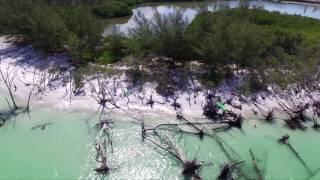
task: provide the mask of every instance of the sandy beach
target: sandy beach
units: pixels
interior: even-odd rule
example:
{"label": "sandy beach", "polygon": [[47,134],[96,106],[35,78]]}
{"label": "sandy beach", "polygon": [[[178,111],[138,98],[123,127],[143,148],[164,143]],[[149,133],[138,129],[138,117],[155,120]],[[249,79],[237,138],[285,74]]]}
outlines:
{"label": "sandy beach", "polygon": [[[14,91],[14,95],[23,101],[27,101],[28,94],[32,91],[31,102],[32,106],[47,106],[61,110],[71,110],[78,111],[84,110],[97,111],[99,107],[96,97],[95,91],[99,91],[97,78],[91,77],[86,78],[82,94],[75,96],[72,92],[74,87],[70,74],[71,70],[67,56],[62,54],[46,56],[34,51],[31,46],[17,46],[7,41],[6,37],[0,37],[1,61],[0,67],[3,72],[8,72],[8,76],[13,79]],[[171,119],[175,119],[177,112],[172,105],[173,99],[166,99],[157,93],[155,89],[156,84],[146,83],[141,91],[130,89],[125,74],[111,76],[104,79],[106,87],[111,91],[113,101],[121,108],[114,108],[110,105],[110,111],[138,118],[142,116],[154,117],[153,119],[168,117],[173,117]],[[184,115],[187,119],[198,120],[205,119],[203,112],[203,105],[205,104],[207,95],[210,90],[203,90],[199,92],[183,92],[177,93],[177,102],[182,106],[178,111]],[[252,98],[245,98],[246,103],[241,102],[238,98],[233,98],[232,104],[241,105],[242,109],[240,110],[229,105],[225,105],[227,109],[241,115],[246,119],[258,119],[263,117],[259,110],[251,101]],[[272,89],[270,89],[270,93],[266,95],[255,95],[255,102],[259,104],[259,107],[266,111],[273,109],[282,109],[276,101],[278,97],[272,94]],[[311,98],[302,90],[300,93],[296,94],[292,98],[301,103],[312,102]],[[217,92],[224,102],[231,97],[231,92]],[[155,102],[152,109],[148,102],[151,96]],[[281,111],[275,111],[277,117],[286,117]],[[313,98],[319,98],[319,92],[313,92]],[[4,83],[0,83],[2,89],[5,89]],[[57,73],[52,71],[53,68],[58,69]]]}

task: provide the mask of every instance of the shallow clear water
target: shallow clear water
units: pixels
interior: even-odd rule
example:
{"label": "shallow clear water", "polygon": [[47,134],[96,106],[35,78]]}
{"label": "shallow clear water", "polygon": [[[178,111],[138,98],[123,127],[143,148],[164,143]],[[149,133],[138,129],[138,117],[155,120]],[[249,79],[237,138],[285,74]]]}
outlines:
{"label": "shallow clear water", "polygon": [[[154,16],[155,11],[162,15],[164,15],[176,12],[180,9],[183,13],[184,17],[190,21],[194,19],[198,12],[200,7],[202,8],[204,7],[212,11],[216,11],[222,9],[231,8],[235,8],[240,6],[240,1],[217,1],[213,3],[187,2],[189,3],[184,2],[180,3],[151,3],[144,5],[140,6],[133,10],[133,16],[125,23],[122,22],[124,21],[116,20],[112,23],[117,23],[116,28],[122,32],[127,33],[130,28],[134,28],[136,25],[135,19],[133,17],[140,14],[146,17],[147,19],[152,20]],[[279,3],[280,2],[264,1],[249,1],[249,8],[257,8],[264,9],[268,11],[276,11],[287,14],[295,15],[299,15],[313,18],[320,19],[320,6],[316,5]],[[112,31],[109,27],[107,31]]]}
{"label": "shallow clear water", "polygon": [[[108,164],[112,169],[109,175],[105,177],[99,177],[92,171],[96,166],[95,160],[94,139],[98,133],[92,128],[98,117],[89,112],[72,112],[51,110],[44,108],[35,108],[29,116],[19,116],[0,128],[0,179],[121,179],[182,179],[180,165],[170,156],[157,148],[149,142],[142,142],[140,132],[140,125],[127,121],[116,121],[112,131],[114,146],[114,153],[108,152]],[[302,165],[287,146],[278,144],[277,139],[282,135],[287,133],[291,136],[290,141],[292,145],[302,157],[312,171],[318,171],[320,159],[320,133],[308,128],[307,132],[293,131],[284,128],[280,121],[272,125],[259,122],[258,120],[247,120],[244,125],[243,131],[233,130],[217,134],[226,143],[224,147],[239,161],[245,161],[241,169],[250,177],[255,173],[250,158],[249,149],[252,149],[258,160],[259,167],[264,173],[265,179],[307,179],[309,175]],[[201,174],[204,179],[215,179],[221,166],[227,159],[214,139],[207,137],[201,140],[197,137],[191,135],[171,134],[166,134],[172,137],[189,159],[195,158],[212,164],[202,169]],[[44,130],[38,129],[31,131],[31,127],[47,122],[53,122]],[[0,108],[5,107],[1,97]],[[314,175],[313,179],[320,179],[320,175]],[[237,152],[233,154],[230,148]]]}

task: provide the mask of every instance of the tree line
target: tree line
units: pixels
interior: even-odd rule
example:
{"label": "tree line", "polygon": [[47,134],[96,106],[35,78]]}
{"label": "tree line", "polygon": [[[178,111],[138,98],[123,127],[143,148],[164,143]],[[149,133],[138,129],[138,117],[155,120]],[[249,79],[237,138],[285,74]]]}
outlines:
{"label": "tree line", "polygon": [[268,12],[263,10],[239,8],[233,9],[222,10],[218,12],[204,12],[199,14],[189,25],[182,12],[178,12],[167,15],[156,14],[153,22],[141,16],[135,17],[138,26],[130,31],[129,36],[124,36],[118,33],[113,34],[107,38],[107,42],[106,51],[115,52],[119,55],[124,55],[133,54],[137,57],[141,57],[154,56],[166,58],[175,63],[180,63],[184,64],[196,60],[205,64],[206,73],[202,73],[200,79],[211,82],[216,85],[223,80],[234,75],[235,72],[247,73],[247,81],[243,84],[242,91],[252,91],[259,90],[266,87],[266,85],[275,84],[281,87],[285,87],[289,84],[300,82],[306,84],[310,84],[315,81],[317,77],[319,58],[319,40],[320,34],[318,30],[320,27],[320,21],[306,17],[286,15],[275,12]]}
{"label": "tree line", "polygon": [[[19,0],[12,1],[0,0],[0,34],[14,36],[17,41],[31,44],[36,48],[49,52],[69,52],[75,65],[85,64],[89,62],[102,63],[113,63],[121,60],[124,56],[132,55],[138,59],[144,59],[149,56],[160,57],[174,63],[186,64],[195,60],[205,64],[205,73],[201,73],[198,78],[203,81],[217,86],[222,81],[234,75],[234,72],[249,72],[240,90],[245,91],[254,91],[265,88],[267,84],[276,84],[283,87],[293,83],[300,82],[309,84],[315,81],[317,77],[319,53],[320,22],[314,19],[298,16],[285,15],[275,12],[268,12],[263,10],[242,8],[222,10],[218,12],[201,12],[190,24],[181,11],[175,12],[167,15],[155,14],[154,20],[149,20],[141,15],[134,16],[138,26],[130,30],[128,35],[124,35],[118,32],[102,39],[103,25],[101,18],[108,18],[127,15],[121,11],[125,10],[131,13],[131,8],[143,1],[135,0],[127,0],[123,1],[113,0],[70,0],[66,1],[54,0],[33,0],[29,1]],[[124,3],[126,8],[119,4]]]}

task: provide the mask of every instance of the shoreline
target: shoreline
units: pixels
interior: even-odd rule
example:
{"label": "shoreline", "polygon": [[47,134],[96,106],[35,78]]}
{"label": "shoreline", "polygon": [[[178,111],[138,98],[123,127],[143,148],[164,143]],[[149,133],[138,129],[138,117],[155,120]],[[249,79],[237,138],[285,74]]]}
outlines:
{"label": "shoreline", "polygon": [[307,5],[320,6],[320,1],[314,0],[304,0],[300,1],[292,0],[281,0],[277,2],[291,4],[303,5]]}
{"label": "shoreline", "polygon": [[[67,58],[63,58],[59,55],[48,56],[46,59],[42,59],[31,47],[18,47],[6,41],[5,37],[0,37],[0,46],[2,50],[0,68],[4,71],[9,68],[12,76],[14,77],[13,83],[16,88],[15,95],[21,99],[25,99],[33,88],[31,100],[31,105],[40,106],[46,106],[60,110],[81,111],[87,111],[94,112],[98,110],[99,106],[98,102],[94,98],[93,89],[96,89],[98,85],[96,79],[91,77],[87,77],[84,86],[84,96],[69,95],[73,90],[72,81],[67,81],[70,76],[70,69]],[[109,110],[109,112],[122,116],[132,117],[138,119],[143,118],[156,120],[160,122],[165,119],[176,123],[176,116],[178,111],[172,106],[173,100],[169,98],[169,102],[165,102],[165,98],[158,94],[155,89],[155,84],[145,83],[141,92],[134,90],[126,97],[128,90],[128,84],[125,75],[121,75],[108,77],[105,86],[110,89],[114,89],[113,98],[120,109]],[[206,93],[209,90],[203,90],[198,93],[191,93],[181,92],[177,93],[178,98],[177,102],[181,105],[181,112],[183,116],[191,121],[200,121],[207,118],[203,114],[203,106],[206,101]],[[260,119],[264,117],[252,103],[243,103],[238,98],[234,98],[231,103],[242,106],[241,110],[235,108],[226,104],[226,108],[239,115],[240,113],[246,119]],[[265,97],[257,93],[257,101],[260,107],[266,111],[273,109],[281,109],[277,103],[273,94]],[[300,102],[310,102],[311,100],[303,91],[293,98]],[[49,74],[50,68],[59,64],[59,69],[65,69],[61,74]],[[231,97],[231,92],[217,93],[222,99],[226,100]],[[285,114],[278,111],[274,113],[277,118],[286,118]],[[155,103],[152,109],[147,103],[151,96]],[[313,92],[315,98],[320,101],[320,96],[319,92]],[[42,62],[46,62],[44,68]],[[1,83],[1,88],[3,89],[3,83]],[[22,55],[16,52],[23,52]],[[41,92],[38,91],[41,85]],[[258,112],[256,115],[254,111]]]}

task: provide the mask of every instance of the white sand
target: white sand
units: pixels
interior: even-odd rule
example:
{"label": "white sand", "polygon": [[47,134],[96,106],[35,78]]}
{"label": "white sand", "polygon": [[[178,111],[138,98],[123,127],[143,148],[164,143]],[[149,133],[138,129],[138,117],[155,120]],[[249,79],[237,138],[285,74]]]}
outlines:
{"label": "white sand", "polygon": [[[72,85],[70,86],[70,78],[69,71],[65,71],[61,73],[49,73],[49,69],[53,67],[68,67],[68,57],[60,55],[45,57],[33,51],[31,47],[17,47],[6,41],[5,37],[0,37],[1,62],[0,69],[5,73],[10,71],[9,77],[13,78],[13,86],[17,86],[14,94],[21,99],[26,101],[30,91],[33,89],[32,97],[31,101],[33,106],[47,106],[58,109],[79,110],[91,110],[96,111],[99,106],[97,102],[92,96],[96,94],[91,92],[93,86],[98,90],[97,80],[87,77],[84,89],[86,95],[82,96],[78,96],[70,95],[70,88],[73,89]],[[126,82],[126,78],[124,74],[113,77],[109,77],[104,80],[106,87],[111,90],[117,105],[122,108],[113,110],[114,112],[139,118],[142,116],[149,119],[175,119],[176,112],[170,103],[163,104],[155,103],[153,108],[146,105],[151,94],[155,102],[164,102],[164,98],[155,92],[155,84],[146,83],[141,94],[137,91],[131,91],[129,96],[130,102],[129,104],[125,95],[128,85]],[[204,118],[203,114],[202,106],[205,102],[205,92],[201,92],[197,94],[192,93],[177,93],[179,98],[177,102],[181,104],[183,115],[189,119],[199,120]],[[241,114],[246,118],[258,118],[253,113],[252,108],[258,111],[253,105],[242,104],[242,111],[229,107],[227,108]],[[260,105],[267,111],[266,107],[273,108],[280,108],[274,97],[270,96],[264,100],[258,99]],[[303,93],[296,96],[297,101],[309,101],[311,100]],[[0,88],[5,88],[4,83],[0,80]],[[224,92],[223,97],[227,98],[229,94]],[[238,100],[234,100],[234,104],[241,104]],[[43,93],[37,91],[42,87]],[[318,93],[315,97],[320,97]],[[55,81],[51,80],[56,77]],[[116,86],[112,85],[116,82]],[[47,84],[51,82],[50,86]]]}

